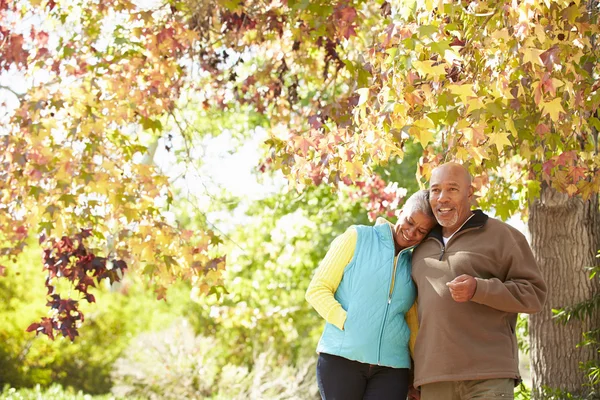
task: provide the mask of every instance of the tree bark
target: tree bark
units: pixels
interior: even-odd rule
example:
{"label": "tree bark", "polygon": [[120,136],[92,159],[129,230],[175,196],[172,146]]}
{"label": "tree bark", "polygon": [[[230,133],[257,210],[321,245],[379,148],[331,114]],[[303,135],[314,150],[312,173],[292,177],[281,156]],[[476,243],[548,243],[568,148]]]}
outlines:
{"label": "tree bark", "polygon": [[585,374],[579,367],[579,363],[596,359],[598,354],[590,346],[576,347],[582,340],[582,333],[598,327],[599,309],[590,317],[583,321],[571,320],[565,325],[552,320],[552,309],[573,305],[591,298],[593,293],[598,293],[599,289],[596,279],[591,281],[584,267],[598,264],[596,255],[600,247],[600,216],[597,197],[585,202],[578,198],[572,198],[543,185],[540,197],[530,205],[529,227],[532,248],[539,266],[548,286],[548,297],[543,311],[530,317],[531,362],[532,372],[532,389],[535,399],[542,398],[540,392],[543,387],[558,389],[585,396],[590,390],[584,385],[587,381]]}

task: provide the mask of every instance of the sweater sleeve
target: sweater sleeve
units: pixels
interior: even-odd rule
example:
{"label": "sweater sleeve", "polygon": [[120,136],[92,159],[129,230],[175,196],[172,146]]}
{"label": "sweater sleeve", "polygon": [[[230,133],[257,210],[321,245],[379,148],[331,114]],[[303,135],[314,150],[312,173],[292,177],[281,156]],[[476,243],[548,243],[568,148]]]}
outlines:
{"label": "sweater sleeve", "polygon": [[512,240],[505,250],[507,255],[506,263],[508,267],[505,281],[495,278],[486,279],[476,278],[477,286],[475,293],[471,301],[491,307],[501,311],[515,313],[538,313],[544,305],[547,293],[547,287],[540,272],[531,249],[524,236],[519,232],[512,232]]}
{"label": "sweater sleeve", "polygon": [[418,313],[417,308],[418,310],[417,298],[413,305],[405,315],[406,322],[410,330],[409,347],[412,356],[414,361],[414,350],[418,331],[419,327],[418,320]]}
{"label": "sweater sleeve", "polygon": [[306,299],[321,316],[328,322],[343,330],[344,325],[346,318],[346,312],[338,301],[333,297],[342,279],[345,268],[352,259],[354,255],[358,235],[356,229],[351,227],[346,232],[335,239],[332,243],[329,250],[317,269],[310,283],[305,296]]}

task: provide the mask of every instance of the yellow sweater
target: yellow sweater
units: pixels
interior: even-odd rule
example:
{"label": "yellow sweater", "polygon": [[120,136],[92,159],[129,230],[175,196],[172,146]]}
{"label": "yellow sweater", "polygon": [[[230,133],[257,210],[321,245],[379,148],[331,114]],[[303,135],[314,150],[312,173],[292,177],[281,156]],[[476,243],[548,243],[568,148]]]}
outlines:
{"label": "yellow sweater", "polygon": [[[356,247],[357,239],[357,232],[355,228],[351,227],[346,232],[335,239],[331,245],[329,250],[317,269],[306,292],[306,299],[325,320],[342,330],[346,319],[346,312],[338,301],[333,297],[342,279],[345,268],[352,259]],[[418,317],[416,304],[416,300],[410,310],[405,314],[405,318],[410,331],[409,347],[412,356],[418,330]],[[397,262],[397,256],[394,261]]]}

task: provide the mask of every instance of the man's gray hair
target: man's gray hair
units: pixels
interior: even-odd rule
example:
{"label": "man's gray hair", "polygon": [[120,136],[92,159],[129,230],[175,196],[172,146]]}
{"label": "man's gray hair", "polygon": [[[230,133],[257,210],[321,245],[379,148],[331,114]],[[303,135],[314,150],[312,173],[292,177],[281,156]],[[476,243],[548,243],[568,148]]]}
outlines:
{"label": "man's gray hair", "polygon": [[410,196],[407,200],[402,208],[408,215],[412,214],[414,212],[421,212],[434,219],[434,215],[429,202],[429,190],[419,190]]}

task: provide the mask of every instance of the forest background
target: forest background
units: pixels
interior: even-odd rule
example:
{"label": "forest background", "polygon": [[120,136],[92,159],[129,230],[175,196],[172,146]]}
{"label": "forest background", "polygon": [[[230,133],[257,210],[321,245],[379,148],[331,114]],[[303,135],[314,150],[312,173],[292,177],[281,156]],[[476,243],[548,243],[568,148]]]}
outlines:
{"label": "forest background", "polygon": [[[507,2],[401,1],[113,1],[0,0],[0,293],[3,303],[0,331],[0,382],[3,398],[82,398],[88,394],[106,398],[316,398],[314,350],[323,322],[303,299],[312,273],[333,238],[353,223],[370,223],[379,215],[393,220],[405,197],[426,184],[432,167],[450,159],[470,166],[481,207],[506,220],[514,215],[528,226],[533,250],[551,291],[545,311],[530,318],[521,317],[517,330],[520,348],[531,362],[531,384],[517,387],[518,398],[598,398],[599,372],[599,290],[596,255],[600,245],[598,131],[599,127],[598,2],[533,0]],[[234,187],[223,183],[226,175],[238,179]],[[250,195],[236,185],[258,188]]]}

